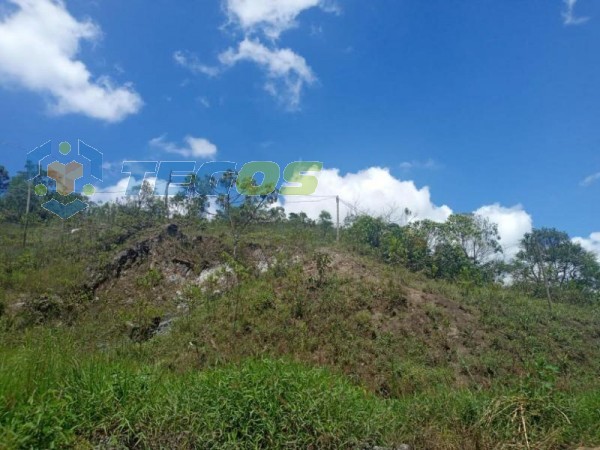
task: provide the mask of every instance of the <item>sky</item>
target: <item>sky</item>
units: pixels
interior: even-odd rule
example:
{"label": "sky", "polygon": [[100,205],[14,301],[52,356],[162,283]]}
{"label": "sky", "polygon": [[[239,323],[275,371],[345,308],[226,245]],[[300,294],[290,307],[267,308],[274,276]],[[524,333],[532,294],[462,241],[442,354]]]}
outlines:
{"label": "sky", "polygon": [[533,227],[554,227],[566,231],[585,247],[600,254],[600,3],[595,0],[470,0],[449,2],[442,0],[155,0],[0,0],[0,163],[14,173],[24,165],[27,152],[44,143],[82,140],[104,153],[104,175],[98,200],[110,200],[126,188],[127,178],[121,171],[123,160],[231,161],[241,166],[248,161],[275,161],[283,168],[292,161],[321,161],[324,166],[314,198],[288,200],[287,211],[306,211],[315,218],[322,209],[334,211],[336,202],[328,196],[341,196],[343,216],[353,207],[372,214],[397,213],[408,206],[417,217],[443,221],[453,212],[476,212],[498,223],[506,252],[513,253],[520,238]]}

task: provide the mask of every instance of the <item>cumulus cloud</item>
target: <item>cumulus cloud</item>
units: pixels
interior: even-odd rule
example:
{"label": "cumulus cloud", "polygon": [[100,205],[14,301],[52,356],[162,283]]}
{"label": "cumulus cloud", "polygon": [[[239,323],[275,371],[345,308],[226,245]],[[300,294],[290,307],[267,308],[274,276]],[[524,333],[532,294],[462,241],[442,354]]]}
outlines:
{"label": "cumulus cloud", "polygon": [[[408,208],[414,215],[414,220],[427,219],[444,223],[453,212],[448,205],[436,205],[433,201],[428,187],[417,187],[413,181],[405,181],[394,177],[387,168],[372,167],[361,171],[342,175],[338,169],[325,169],[317,175],[319,182],[316,192],[310,196],[291,196],[283,197],[273,206],[283,206],[288,214],[304,212],[311,218],[316,220],[322,210],[329,211],[335,218],[336,208],[336,196],[340,196],[340,219],[342,223],[346,217],[359,213],[377,216],[388,216],[392,221],[402,222],[404,209]],[[505,207],[497,203],[481,207],[473,212],[497,224],[506,260],[513,258],[518,251],[519,243],[525,234],[533,230],[533,219],[521,205]],[[122,196],[127,186],[128,178],[105,190],[118,192],[122,194],[99,194],[93,200],[114,201]],[[594,233],[588,238],[575,238],[583,247],[600,255],[600,233]],[[166,141],[162,138],[157,138],[163,146]],[[154,182],[152,178],[148,181]]]}
{"label": "cumulus cloud", "polygon": [[11,86],[18,86],[48,96],[52,99],[50,106],[51,111],[56,114],[75,113],[110,122],[116,122],[139,111],[143,103],[140,97],[129,84],[117,86],[106,75],[94,79],[84,63],[77,58],[81,41],[95,42],[102,36],[99,27],[89,20],[79,21],[69,14],[62,0],[8,0],[16,9],[4,14],[0,19],[0,83]]}
{"label": "cumulus cloud", "polygon": [[[111,203],[118,202],[126,198],[125,194],[129,183],[129,176],[120,180],[114,185],[105,187],[98,190],[91,198],[92,201],[96,203]],[[141,184],[141,180],[135,183],[136,184]]]}
{"label": "cumulus cloud", "polygon": [[290,196],[285,198],[284,206],[287,212],[304,212],[310,217],[316,220],[323,209],[335,214],[335,196],[339,195],[342,200],[340,208],[341,220],[357,212],[366,213],[373,215],[392,214],[396,213],[400,215],[405,208],[409,209],[420,219],[429,219],[440,222],[444,222],[453,211],[447,206],[437,206],[432,202],[430,192],[428,187],[417,188],[413,181],[403,181],[393,177],[387,168],[372,167],[362,171],[341,175],[339,169],[325,169],[318,176],[319,182],[316,192],[311,196]]}
{"label": "cumulus cloud", "polygon": [[281,33],[297,25],[296,18],[304,11],[318,6],[329,7],[323,0],[227,0],[226,5],[226,11],[231,22],[239,25],[244,31],[249,32],[259,30],[269,37],[275,39],[279,37]]}
{"label": "cumulus cloud", "polygon": [[[229,23],[234,25],[237,31],[241,31],[244,37],[237,45],[237,48],[230,48],[219,55],[220,66],[213,66],[202,63],[196,56],[188,52],[178,51],[173,54],[174,61],[179,65],[197,74],[202,74],[212,77],[219,75],[225,68],[232,67],[242,60],[256,64],[265,71],[267,78],[263,88],[291,112],[299,109],[302,92],[305,86],[314,84],[316,77],[304,58],[289,48],[280,48],[276,43],[282,32],[297,26],[297,18],[302,12],[317,7],[328,13],[339,13],[340,10],[334,0],[224,0],[224,10],[229,19]],[[264,44],[265,38],[268,43]]]}
{"label": "cumulus cloud", "polygon": [[181,146],[167,140],[166,134],[150,140],[149,145],[152,147],[169,153],[178,154],[187,158],[196,158],[207,159],[216,156],[217,152],[217,146],[212,143],[207,139],[190,136],[184,137],[185,146]]}
{"label": "cumulus cloud", "polygon": [[503,248],[505,258],[509,259],[515,256],[519,249],[519,244],[524,235],[532,231],[533,227],[533,221],[531,216],[525,211],[521,205],[517,205],[512,207],[504,207],[496,203],[497,204],[483,206],[474,212],[476,214],[485,218],[498,225],[498,231],[501,238],[500,242]]}
{"label": "cumulus cloud", "polygon": [[[292,196],[286,197],[282,203],[287,212],[305,212],[311,219],[317,219],[323,209],[335,214],[335,196],[339,195],[341,200],[340,212],[341,220],[350,215],[357,213],[364,213],[376,216],[380,215],[391,216],[392,220],[400,221],[403,217],[403,211],[406,207],[414,214],[416,220],[428,219],[443,223],[454,211],[447,205],[438,206],[433,201],[428,187],[418,188],[413,181],[406,181],[395,178],[387,168],[372,167],[362,171],[341,175],[339,169],[325,169],[318,176],[319,181],[317,190],[312,196],[300,197]],[[517,253],[519,243],[525,233],[531,232],[533,223],[532,218],[521,205],[506,207],[496,203],[478,208],[474,213],[488,219],[497,225],[506,259],[511,258]]]}
{"label": "cumulus cloud", "polygon": [[585,249],[595,254],[600,262],[600,232],[596,232],[591,234],[588,238],[577,237],[572,240],[577,243],[578,243]]}
{"label": "cumulus cloud", "polygon": [[298,109],[303,85],[315,83],[316,79],[311,69],[304,58],[289,49],[278,49],[272,50],[255,40],[245,38],[239,45],[237,49],[230,48],[219,56],[221,63],[227,66],[232,66],[241,61],[251,61],[264,68],[268,79],[265,85],[265,89],[290,109]]}
{"label": "cumulus cloud", "polygon": [[584,23],[588,21],[590,17],[576,17],[574,10],[575,6],[578,0],[563,0],[564,4],[565,4],[565,8],[562,13],[563,21],[564,25],[579,25]]}

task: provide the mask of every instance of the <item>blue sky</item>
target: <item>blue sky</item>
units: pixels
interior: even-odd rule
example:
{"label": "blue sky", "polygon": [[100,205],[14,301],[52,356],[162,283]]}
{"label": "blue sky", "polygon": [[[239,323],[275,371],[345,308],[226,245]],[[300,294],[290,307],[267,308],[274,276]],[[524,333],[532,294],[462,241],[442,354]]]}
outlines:
{"label": "blue sky", "polygon": [[389,204],[412,207],[423,217],[439,218],[450,212],[485,212],[503,225],[507,240],[514,240],[531,226],[554,226],[581,237],[589,249],[600,249],[600,219],[600,121],[600,3],[593,0],[466,1],[370,0],[153,0],[66,0],[0,0],[0,161],[13,173],[22,166],[27,151],[46,141],[83,140],[104,152],[106,165],[104,189],[115,189],[122,178],[120,167],[122,160],[226,160],[230,161],[273,160],[283,165],[299,159],[322,161],[327,169],[321,195],[339,194],[363,208],[379,213]]}

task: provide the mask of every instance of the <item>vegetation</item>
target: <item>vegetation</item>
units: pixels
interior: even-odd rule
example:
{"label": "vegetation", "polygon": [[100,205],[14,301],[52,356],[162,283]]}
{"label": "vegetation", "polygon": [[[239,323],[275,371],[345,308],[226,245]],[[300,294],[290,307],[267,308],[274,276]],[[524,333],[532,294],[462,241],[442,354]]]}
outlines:
{"label": "vegetation", "polygon": [[[501,263],[497,227],[474,215],[456,215],[444,224],[413,220],[401,226],[384,219],[358,215],[347,222],[336,245],[331,216],[324,212],[315,223],[302,213],[286,215],[282,208],[269,208],[270,192],[253,199],[230,197],[209,197],[198,181],[191,196],[172,200],[168,218],[164,199],[152,196],[150,186],[140,186],[142,195],[117,204],[98,205],[64,222],[34,205],[30,213],[29,239],[23,246],[23,176],[16,175],[0,201],[0,448],[368,448],[406,444],[416,449],[567,448],[600,445],[600,310],[598,261],[559,231],[542,229],[525,236],[514,263]],[[548,292],[554,308],[547,310]]]}

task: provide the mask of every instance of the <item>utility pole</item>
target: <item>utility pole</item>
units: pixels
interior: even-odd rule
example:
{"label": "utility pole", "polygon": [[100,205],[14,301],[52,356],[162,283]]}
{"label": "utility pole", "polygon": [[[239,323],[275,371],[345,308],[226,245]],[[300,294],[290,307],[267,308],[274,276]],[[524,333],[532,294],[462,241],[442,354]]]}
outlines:
{"label": "utility pole", "polygon": [[28,180],[28,190],[26,206],[25,217],[24,233],[23,238],[23,247],[26,247],[27,235],[29,218],[29,214],[31,198],[31,180]]}
{"label": "utility pole", "polygon": [[340,200],[339,196],[336,196],[336,242],[339,242],[340,238],[340,217],[339,210]]}
{"label": "utility pole", "polygon": [[166,185],[165,195],[165,199],[166,217],[168,221],[169,219],[169,203],[168,201],[169,189],[172,179],[172,171],[170,171],[169,178]]}

